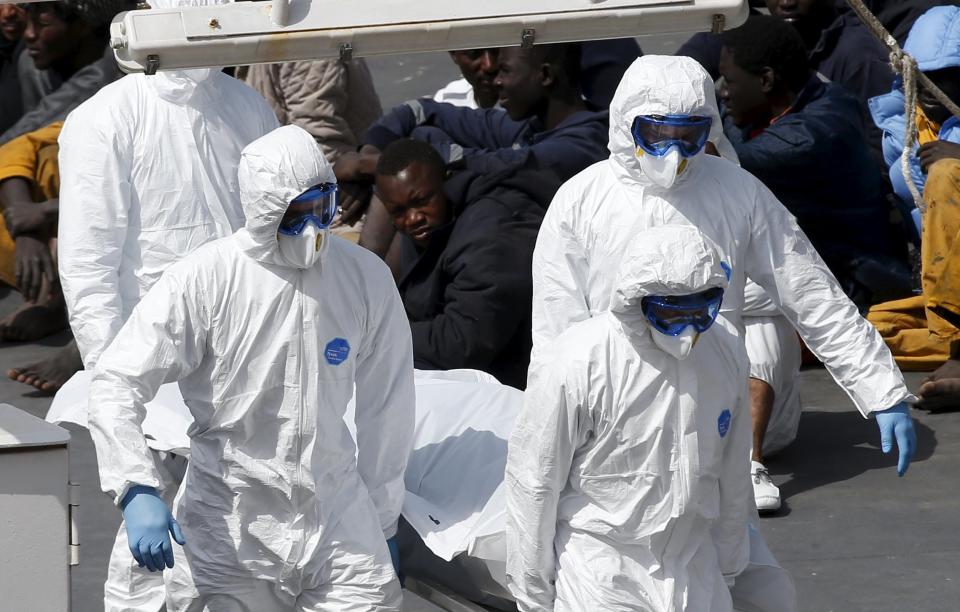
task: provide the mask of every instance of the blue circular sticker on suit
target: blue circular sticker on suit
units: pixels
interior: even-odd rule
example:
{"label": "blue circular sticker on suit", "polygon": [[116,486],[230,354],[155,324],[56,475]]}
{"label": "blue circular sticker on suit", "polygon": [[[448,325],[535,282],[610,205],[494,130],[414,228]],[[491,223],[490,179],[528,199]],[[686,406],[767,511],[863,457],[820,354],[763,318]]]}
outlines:
{"label": "blue circular sticker on suit", "polygon": [[324,352],[325,358],[328,364],[337,366],[344,362],[348,358],[350,351],[350,346],[347,340],[343,338],[335,338],[327,343]]}
{"label": "blue circular sticker on suit", "polygon": [[729,409],[724,409],[720,414],[718,418],[718,431],[721,438],[723,438],[728,433],[732,416]]}

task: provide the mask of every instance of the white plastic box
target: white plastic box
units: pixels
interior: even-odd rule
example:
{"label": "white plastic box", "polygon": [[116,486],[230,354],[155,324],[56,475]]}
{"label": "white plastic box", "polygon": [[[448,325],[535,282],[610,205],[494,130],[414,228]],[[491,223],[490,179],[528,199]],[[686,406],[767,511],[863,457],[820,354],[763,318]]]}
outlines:
{"label": "white plastic box", "polygon": [[71,526],[68,443],[70,436],[66,430],[43,421],[8,404],[0,404],[0,609],[22,612],[67,612],[70,608],[70,564],[76,562],[78,546],[71,545]]}

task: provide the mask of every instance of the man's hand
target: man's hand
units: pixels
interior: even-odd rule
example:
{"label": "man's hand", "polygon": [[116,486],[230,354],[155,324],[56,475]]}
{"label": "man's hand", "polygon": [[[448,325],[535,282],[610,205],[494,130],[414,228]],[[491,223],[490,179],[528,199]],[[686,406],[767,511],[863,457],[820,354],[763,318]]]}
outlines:
{"label": "man's hand", "polygon": [[137,485],[129,489],[120,505],[123,513],[128,540],[128,546],[134,558],[141,567],[145,566],[151,571],[162,571],[166,567],[172,568],[174,564],[173,549],[170,538],[171,533],[174,540],[182,546],[186,543],[179,525],[173,517],[169,508],[153,487]]}
{"label": "man's hand", "polygon": [[960,144],[939,140],[934,142],[928,143],[920,146],[917,155],[920,161],[921,167],[924,172],[928,172],[931,165],[942,159],[960,159]]}
{"label": "man's hand", "polygon": [[340,213],[340,222],[346,225],[353,225],[364,215],[368,208],[372,197],[372,185],[361,183],[342,183],[338,185],[341,212]]}
{"label": "man's hand", "polygon": [[26,301],[35,302],[42,298],[41,293],[44,275],[48,279],[50,288],[58,283],[57,271],[46,241],[40,239],[34,234],[20,234],[15,241],[15,271],[17,287]]}
{"label": "man's hand", "polygon": [[338,183],[349,182],[372,182],[380,155],[379,151],[372,147],[366,147],[359,153],[347,153],[341,156],[334,164],[334,170]]}
{"label": "man's hand", "polygon": [[341,156],[334,165],[334,170],[338,183],[341,213],[340,220],[343,224],[352,225],[358,221],[365,213],[370,203],[372,192],[371,184],[374,179],[375,171],[380,155],[379,150],[371,145],[365,145],[359,153],[347,153]]}
{"label": "man's hand", "polygon": [[910,408],[909,404],[902,402],[899,404],[886,410],[874,413],[880,429],[881,439],[881,449],[885,454],[890,452],[893,448],[893,442],[895,438],[899,453],[899,457],[897,469],[899,476],[903,476],[907,470],[916,450],[917,438],[912,419],[909,412]]}
{"label": "man's hand", "polygon": [[46,207],[40,204],[31,202],[22,202],[7,206],[3,212],[4,220],[8,231],[11,237],[16,238],[25,233],[42,231],[49,221]]}

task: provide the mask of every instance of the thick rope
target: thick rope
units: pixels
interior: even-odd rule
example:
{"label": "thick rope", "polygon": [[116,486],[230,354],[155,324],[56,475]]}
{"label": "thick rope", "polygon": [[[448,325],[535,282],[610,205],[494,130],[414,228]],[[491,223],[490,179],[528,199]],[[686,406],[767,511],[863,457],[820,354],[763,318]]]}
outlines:
{"label": "thick rope", "polygon": [[903,177],[918,209],[923,213],[926,209],[923,199],[912,178],[911,165],[912,148],[916,139],[916,110],[917,82],[933,95],[938,101],[955,116],[960,118],[960,108],[927,77],[917,69],[916,60],[904,52],[897,42],[881,23],[864,4],[862,0],[847,0],[848,4],[874,36],[885,46],[890,54],[890,62],[892,69],[902,76],[904,95],[904,109],[906,121],[903,148],[900,160]]}
{"label": "thick rope", "polygon": [[[913,146],[916,139],[916,103],[917,91],[915,79],[919,72],[915,61],[911,56],[902,53],[896,60],[895,69],[902,75],[904,96],[905,126],[903,148],[900,158],[901,170],[905,182],[917,208],[924,214],[926,207],[923,197],[913,180],[912,173],[912,166]],[[893,53],[891,59],[893,64]]]}
{"label": "thick rope", "polygon": [[[886,47],[891,56],[891,64],[896,72],[900,72],[897,64],[901,63],[897,58],[902,58],[905,54],[896,41],[880,22],[864,4],[862,0],[847,0],[847,2],[872,34]],[[921,72],[916,71],[916,80],[927,90],[932,93],[941,104],[955,116],[960,118],[960,107],[955,103]]]}

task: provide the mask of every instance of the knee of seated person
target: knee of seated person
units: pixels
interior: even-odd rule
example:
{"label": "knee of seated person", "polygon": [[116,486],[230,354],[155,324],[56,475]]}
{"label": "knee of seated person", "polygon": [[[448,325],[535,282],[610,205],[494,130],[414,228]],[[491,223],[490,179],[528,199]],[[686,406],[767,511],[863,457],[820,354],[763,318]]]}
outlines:
{"label": "knee of seated person", "polygon": [[924,193],[924,198],[928,205],[932,203],[949,203],[955,205],[960,204],[960,166],[960,159],[941,159],[932,164],[928,170]]}

